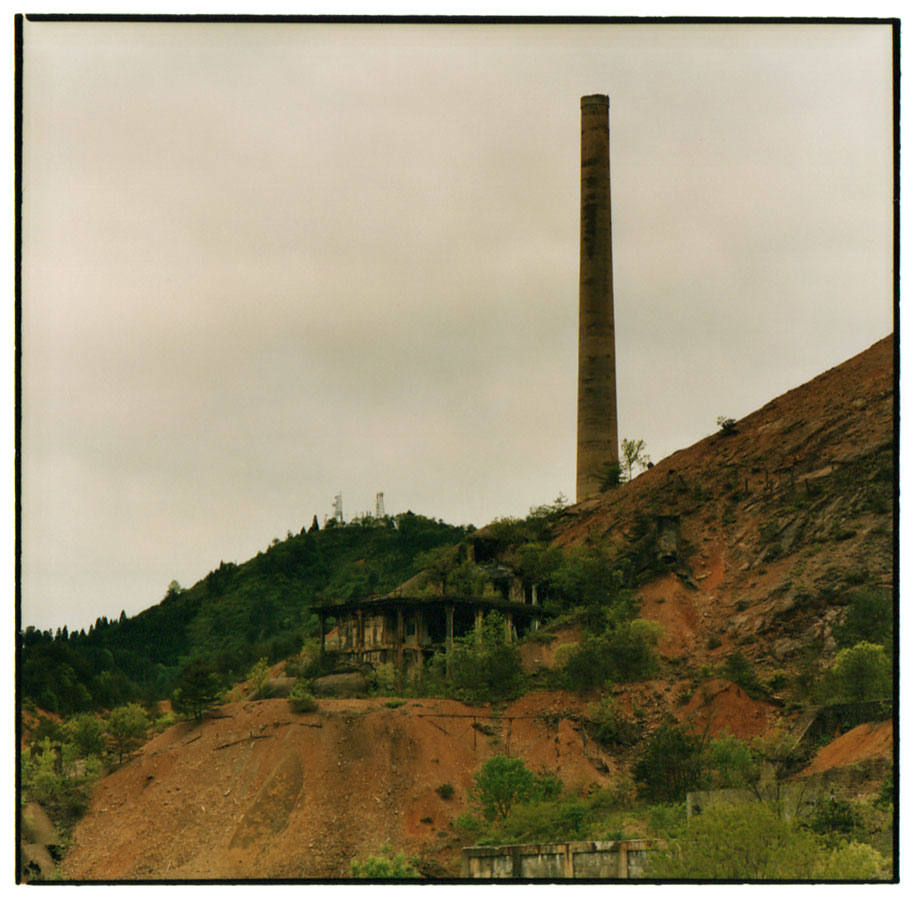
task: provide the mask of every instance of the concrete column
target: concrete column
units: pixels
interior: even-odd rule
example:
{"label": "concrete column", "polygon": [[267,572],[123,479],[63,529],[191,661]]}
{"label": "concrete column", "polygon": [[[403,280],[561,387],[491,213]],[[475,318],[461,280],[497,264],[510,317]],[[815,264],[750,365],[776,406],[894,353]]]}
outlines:
{"label": "concrete column", "polygon": [[508,644],[512,643],[512,631],[513,625],[512,614],[509,612],[504,613],[505,637],[505,643]]}
{"label": "concrete column", "polygon": [[403,661],[404,639],[404,625],[403,608],[397,607],[397,614],[395,638],[396,650],[396,660],[399,670],[402,666]]}
{"label": "concrete column", "polygon": [[446,677],[450,677],[452,673],[452,661],[454,642],[454,605],[448,605],[446,608]]}
{"label": "concrete column", "polygon": [[482,645],[483,612],[481,608],[475,608],[475,636],[477,646]]}
{"label": "concrete column", "polygon": [[581,98],[581,206],[580,251],[578,419],[576,499],[580,502],[599,493],[601,477],[606,463],[618,461],[617,408],[615,374],[615,348],[612,277],[609,138],[609,98],[605,95],[590,95]]}

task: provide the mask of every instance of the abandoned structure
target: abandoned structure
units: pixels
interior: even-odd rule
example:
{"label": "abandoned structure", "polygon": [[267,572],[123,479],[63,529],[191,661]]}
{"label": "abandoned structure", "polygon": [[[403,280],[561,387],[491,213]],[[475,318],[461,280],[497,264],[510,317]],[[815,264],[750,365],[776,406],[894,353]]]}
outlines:
{"label": "abandoned structure", "polygon": [[355,601],[337,601],[314,607],[320,622],[321,652],[337,655],[345,662],[376,665],[386,663],[409,669],[423,664],[436,652],[452,653],[455,638],[473,632],[482,641],[483,619],[494,610],[502,620],[506,642],[511,643],[531,630],[538,629],[546,613],[538,603],[537,585],[523,580],[506,567],[498,564],[490,556],[491,550],[485,537],[476,537],[460,548],[467,562],[474,565],[479,577],[476,589],[464,594],[449,590],[445,584],[416,584],[417,578],[392,594]]}
{"label": "abandoned structure", "polygon": [[608,464],[618,463],[618,439],[612,270],[609,143],[609,98],[605,95],[589,95],[581,98],[581,199],[579,309],[579,349],[576,502],[580,502],[599,493]]}
{"label": "abandoned structure", "polygon": [[463,848],[461,877],[471,879],[493,879],[510,878],[533,879],[638,879],[643,877],[649,855],[659,848],[659,842],[645,839],[614,841],[586,841],[537,844],[494,846],[478,846]]}

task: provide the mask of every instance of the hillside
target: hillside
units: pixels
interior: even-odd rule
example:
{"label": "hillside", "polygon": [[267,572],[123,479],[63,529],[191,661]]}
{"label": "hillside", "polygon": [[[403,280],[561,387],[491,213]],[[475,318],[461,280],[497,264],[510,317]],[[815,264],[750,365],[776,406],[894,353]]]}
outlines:
{"label": "hillside", "polygon": [[298,652],[304,639],[314,636],[318,623],[310,608],[325,596],[349,598],[389,590],[417,572],[416,556],[460,540],[467,530],[409,512],[379,520],[357,520],[345,526],[318,528],[317,522],[284,540],[275,539],[264,551],[242,564],[223,562],[187,590],[173,581],[161,602],[133,616],[110,620],[102,616],[85,632],[40,632],[30,627],[20,636],[21,655],[20,688],[23,697],[49,712],[65,715],[114,706],[134,700],[154,701],[169,696],[176,686],[182,664],[201,657],[211,662],[226,687],[243,676],[253,662],[264,656],[272,663]]}
{"label": "hillside", "polygon": [[[597,548],[628,566],[641,617],[660,624],[660,665],[652,677],[614,684],[610,692],[620,713],[639,726],[638,743],[607,748],[594,740],[588,722],[605,689],[576,693],[549,682],[561,666],[560,646],[582,640],[583,621],[573,613],[559,615],[540,637],[521,642],[522,660],[530,682],[549,686],[508,703],[473,707],[448,699],[412,698],[399,705],[377,698],[321,699],[317,713],[293,714],[286,700],[239,701],[221,706],[200,723],[182,721],[151,740],[128,762],[99,781],[60,868],[69,879],[346,878],[351,859],[374,853],[383,843],[420,857],[427,876],[454,876],[464,835],[455,826],[475,770],[495,752],[521,756],[532,770],[547,768],[580,794],[600,787],[628,796],[633,762],[650,736],[667,723],[682,723],[695,734],[716,734],[727,728],[739,739],[789,731],[810,740],[803,774],[833,773],[852,797],[875,794],[893,759],[892,722],[849,725],[846,706],[817,719],[817,707],[829,703],[829,671],[839,650],[855,642],[874,623],[852,621],[861,597],[888,597],[893,585],[895,484],[893,343],[890,337],[691,448],[677,452],[619,488],[557,514],[552,542],[562,548]],[[751,688],[723,676],[736,654],[746,660],[755,680]],[[645,820],[622,818],[626,835],[647,835]],[[445,782],[456,788],[450,800],[435,792]]]}
{"label": "hillside", "polygon": [[674,570],[640,585],[642,615],[663,625],[662,654],[672,658],[687,653],[692,664],[721,659],[737,647],[767,667],[796,667],[799,653],[814,645],[824,660],[836,651],[831,632],[850,593],[861,585],[891,590],[894,570],[893,506],[895,485],[893,342],[890,336],[854,358],[783,395],[735,424],[734,434],[717,433],[665,459],[621,489],[573,508],[557,541],[562,544],[602,543],[622,547],[641,515],[662,516],[678,519],[679,561]]}

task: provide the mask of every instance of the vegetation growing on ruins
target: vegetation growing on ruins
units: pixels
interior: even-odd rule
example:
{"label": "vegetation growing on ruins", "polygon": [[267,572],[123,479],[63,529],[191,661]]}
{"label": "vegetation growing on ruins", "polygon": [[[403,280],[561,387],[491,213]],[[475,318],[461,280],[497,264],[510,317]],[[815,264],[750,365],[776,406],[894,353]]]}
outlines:
{"label": "vegetation growing on ruins", "polygon": [[86,631],[69,633],[65,627],[53,633],[29,627],[20,635],[21,660],[20,687],[22,697],[44,710],[63,715],[112,707],[133,701],[148,702],[170,696],[182,678],[182,669],[193,660],[206,660],[222,688],[243,678],[261,657],[271,664],[296,654],[305,638],[317,634],[318,622],[309,609],[326,598],[354,599],[391,590],[420,570],[416,559],[438,547],[455,545],[469,530],[408,512],[379,521],[369,520],[332,528],[304,530],[272,543],[248,562],[239,565],[223,562],[191,588],[185,589],[173,580],[160,603],[132,617],[100,618]]}

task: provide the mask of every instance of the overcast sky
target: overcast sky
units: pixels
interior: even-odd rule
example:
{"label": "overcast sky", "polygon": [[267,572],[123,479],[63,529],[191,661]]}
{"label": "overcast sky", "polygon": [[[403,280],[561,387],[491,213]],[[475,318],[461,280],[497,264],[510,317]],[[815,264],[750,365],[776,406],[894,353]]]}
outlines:
{"label": "overcast sky", "polygon": [[719,414],[737,418],[866,348],[892,330],[892,30],[884,25],[347,25],[25,23],[24,70],[22,624],[84,628],[99,615],[133,614],[159,601],[173,578],[189,586],[224,560],[241,562],[327,513],[340,490],[346,519],[372,509],[379,490],[390,514],[406,511],[477,526],[575,492],[580,96],[610,94],[614,276],[620,437],[643,438],[656,461],[714,431]]}

